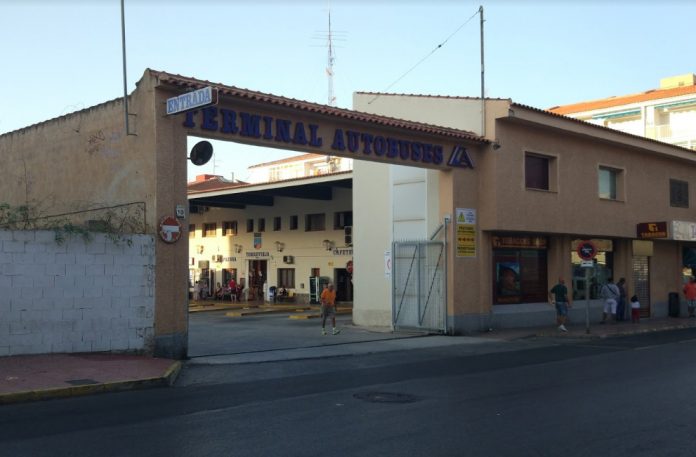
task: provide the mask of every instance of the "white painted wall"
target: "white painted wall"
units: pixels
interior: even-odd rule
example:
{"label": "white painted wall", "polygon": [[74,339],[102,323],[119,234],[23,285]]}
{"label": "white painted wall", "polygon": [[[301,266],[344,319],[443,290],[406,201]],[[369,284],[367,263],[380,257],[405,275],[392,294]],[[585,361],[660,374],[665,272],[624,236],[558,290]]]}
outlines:
{"label": "white painted wall", "polygon": [[154,321],[154,237],[147,235],[130,236],[131,246],[124,242],[117,244],[102,235],[97,235],[87,242],[76,236],[58,245],[53,231],[0,231],[0,356],[26,354],[113,351],[141,351],[152,344]]}

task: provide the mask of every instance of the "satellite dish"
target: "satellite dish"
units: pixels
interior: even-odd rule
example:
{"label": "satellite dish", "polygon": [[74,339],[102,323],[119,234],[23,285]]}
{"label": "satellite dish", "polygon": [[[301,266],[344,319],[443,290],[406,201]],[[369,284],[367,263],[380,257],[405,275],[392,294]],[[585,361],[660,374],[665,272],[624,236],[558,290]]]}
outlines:
{"label": "satellite dish", "polygon": [[205,165],[211,158],[213,153],[213,147],[211,143],[207,141],[200,141],[192,148],[189,159],[194,165],[199,166]]}

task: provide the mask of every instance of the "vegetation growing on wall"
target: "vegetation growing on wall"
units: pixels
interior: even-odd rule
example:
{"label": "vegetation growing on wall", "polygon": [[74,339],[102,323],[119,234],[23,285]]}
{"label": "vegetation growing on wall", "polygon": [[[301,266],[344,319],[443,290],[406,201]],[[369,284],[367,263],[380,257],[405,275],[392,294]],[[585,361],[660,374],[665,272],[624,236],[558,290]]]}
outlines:
{"label": "vegetation growing on wall", "polygon": [[38,206],[24,205],[13,206],[6,203],[0,203],[0,229],[11,230],[47,230],[55,232],[55,242],[61,244],[73,236],[78,236],[87,241],[91,240],[93,234],[102,233],[115,244],[126,243],[131,246],[132,241],[126,236],[146,233],[145,210],[145,202],[137,202],[122,205],[85,209],[63,214],[53,215],[44,215]]}

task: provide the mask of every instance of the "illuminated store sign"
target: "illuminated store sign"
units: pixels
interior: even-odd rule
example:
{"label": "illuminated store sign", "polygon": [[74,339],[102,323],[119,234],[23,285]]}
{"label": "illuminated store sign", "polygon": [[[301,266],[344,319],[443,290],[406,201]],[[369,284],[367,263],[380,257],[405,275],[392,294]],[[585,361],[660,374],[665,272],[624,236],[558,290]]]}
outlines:
{"label": "illuminated store sign", "polygon": [[[338,128],[334,129],[329,144],[321,134],[319,125],[297,121],[215,107],[207,107],[202,109],[187,112],[182,126],[191,129],[196,128],[197,124],[194,118],[198,115],[200,129],[247,138],[257,139],[281,144],[290,144],[303,147],[319,149],[327,145],[334,151],[350,153],[389,159],[396,161],[406,161],[437,165],[445,165],[444,150],[442,145],[426,143],[379,135],[361,131]],[[473,162],[466,149],[460,145],[455,145],[450,153],[450,157],[446,165],[461,168],[474,168]]]}

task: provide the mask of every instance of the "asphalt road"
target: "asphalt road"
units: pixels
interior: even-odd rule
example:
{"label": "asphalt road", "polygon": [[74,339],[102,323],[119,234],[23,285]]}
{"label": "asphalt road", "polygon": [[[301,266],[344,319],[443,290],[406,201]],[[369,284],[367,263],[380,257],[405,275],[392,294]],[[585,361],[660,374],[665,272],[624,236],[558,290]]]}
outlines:
{"label": "asphalt road", "polygon": [[696,456],[694,425],[696,421],[696,331],[692,329],[604,340],[489,343],[486,349],[463,346],[327,359],[224,366],[187,365],[175,388],[118,393],[0,407],[0,456],[395,456]]}

